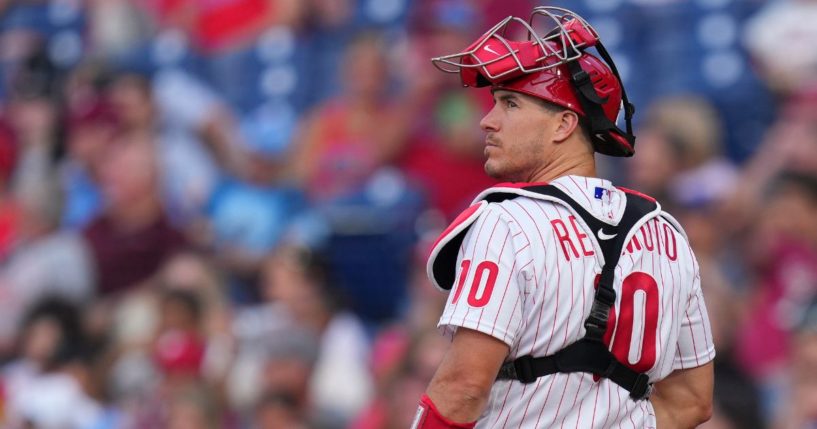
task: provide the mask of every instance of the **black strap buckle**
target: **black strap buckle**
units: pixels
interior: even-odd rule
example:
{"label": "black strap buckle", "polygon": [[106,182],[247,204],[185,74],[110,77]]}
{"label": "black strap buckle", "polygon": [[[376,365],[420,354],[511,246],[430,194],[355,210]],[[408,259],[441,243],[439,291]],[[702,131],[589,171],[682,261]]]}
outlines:
{"label": "black strap buckle", "polygon": [[583,69],[579,69],[579,70],[572,74],[572,79],[576,86],[578,87],[582,86],[586,84],[590,81],[590,77],[588,73]]}
{"label": "black strap buckle", "polygon": [[606,321],[601,322],[594,320],[587,320],[584,325],[586,332],[586,338],[591,341],[601,342],[606,331]]}
{"label": "black strap buckle", "polygon": [[636,378],[635,382],[632,387],[630,391],[630,396],[632,399],[637,401],[649,398],[651,394],[653,389],[653,385],[649,381],[649,376],[644,373],[640,373]]}
{"label": "black strap buckle", "polygon": [[598,288],[595,295],[596,299],[610,308],[615,302],[616,295],[615,291],[611,286],[599,284]]}
{"label": "black strap buckle", "polygon": [[516,379],[524,384],[529,384],[534,382],[539,377],[534,373],[533,366],[534,357],[530,355],[525,355],[514,360],[513,365],[509,365],[514,373],[512,378]]}

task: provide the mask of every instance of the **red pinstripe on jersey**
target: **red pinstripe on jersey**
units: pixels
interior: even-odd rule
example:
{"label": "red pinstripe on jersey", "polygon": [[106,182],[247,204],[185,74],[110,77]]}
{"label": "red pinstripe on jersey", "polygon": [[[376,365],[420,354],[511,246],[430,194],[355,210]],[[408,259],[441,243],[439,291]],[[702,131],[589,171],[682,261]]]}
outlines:
{"label": "red pinstripe on jersey", "polygon": [[[585,335],[583,325],[592,302],[593,280],[600,271],[602,259],[595,236],[566,206],[525,196],[488,204],[467,232],[458,256],[456,287],[440,319],[440,328],[452,334],[459,326],[477,330],[502,340],[510,346],[512,358],[527,354],[542,356],[555,352]],[[611,318],[620,321],[608,334],[618,355],[628,364],[645,370],[653,381],[663,378],[675,369],[693,367],[709,361],[715,356],[705,306],[701,293],[697,264],[684,236],[670,222],[657,218],[644,224],[628,244],[616,270],[617,303]],[[646,428],[655,426],[654,412],[648,401],[633,402],[625,390],[605,379],[594,380],[591,374],[573,373],[546,376],[529,385],[513,381],[500,381],[495,384],[486,411],[477,424],[477,428],[524,428],[557,427],[591,428],[626,427]],[[615,225],[621,218],[629,190],[620,190],[602,179],[568,176],[550,182],[570,195],[601,220]],[[476,267],[487,261],[497,268],[493,282],[488,282],[490,269]],[[530,184],[501,184],[502,188],[519,188]],[[601,198],[596,198],[595,187],[604,188]],[[625,277],[632,284],[621,290]],[[460,295],[474,296],[475,300],[465,300]],[[622,302],[628,311],[622,316]]]}

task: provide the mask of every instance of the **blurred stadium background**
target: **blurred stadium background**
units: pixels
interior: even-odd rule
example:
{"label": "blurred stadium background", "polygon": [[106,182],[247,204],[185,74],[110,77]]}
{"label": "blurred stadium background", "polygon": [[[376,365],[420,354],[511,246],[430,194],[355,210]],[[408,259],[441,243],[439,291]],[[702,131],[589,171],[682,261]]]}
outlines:
{"label": "blurred stadium background", "polygon": [[[482,174],[482,133],[476,124],[490,102],[478,91],[461,91],[456,78],[433,69],[429,57],[457,51],[506,15],[528,16],[531,0],[0,0],[0,420],[4,428],[81,429],[158,428],[408,428],[418,399],[447,346],[434,327],[444,300],[425,280],[424,257],[435,235],[491,181]],[[596,26],[616,61],[637,108],[638,156],[626,161],[598,158],[601,175],[655,196],[684,223],[698,256],[717,347],[715,416],[706,428],[817,428],[817,130],[817,0],[576,0],[547,3],[572,8]]]}

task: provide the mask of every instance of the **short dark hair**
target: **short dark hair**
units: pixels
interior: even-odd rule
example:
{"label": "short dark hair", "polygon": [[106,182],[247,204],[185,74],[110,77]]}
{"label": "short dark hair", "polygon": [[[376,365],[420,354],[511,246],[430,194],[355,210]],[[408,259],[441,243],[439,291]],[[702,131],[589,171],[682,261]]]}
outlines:
{"label": "short dark hair", "polygon": [[572,111],[578,115],[578,126],[582,134],[591,145],[593,145],[592,132],[590,122],[586,116],[572,110],[548,101],[540,98],[531,96],[534,100],[546,110],[552,113],[559,113],[568,110]]}

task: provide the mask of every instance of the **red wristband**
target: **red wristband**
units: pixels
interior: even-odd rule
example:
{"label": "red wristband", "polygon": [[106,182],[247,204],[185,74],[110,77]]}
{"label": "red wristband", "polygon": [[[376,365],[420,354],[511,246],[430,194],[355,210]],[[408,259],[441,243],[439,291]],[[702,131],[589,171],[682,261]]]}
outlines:
{"label": "red wristband", "polygon": [[476,422],[466,423],[456,423],[442,416],[429,397],[424,393],[420,400],[419,406],[416,415],[412,424],[411,429],[471,429],[475,427]]}

